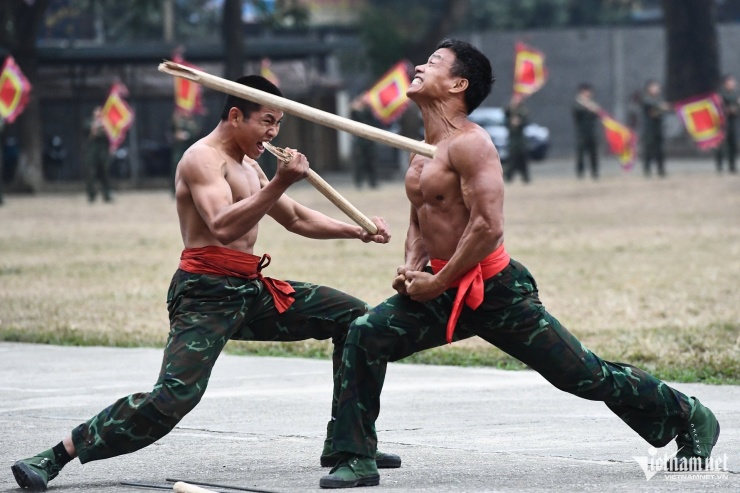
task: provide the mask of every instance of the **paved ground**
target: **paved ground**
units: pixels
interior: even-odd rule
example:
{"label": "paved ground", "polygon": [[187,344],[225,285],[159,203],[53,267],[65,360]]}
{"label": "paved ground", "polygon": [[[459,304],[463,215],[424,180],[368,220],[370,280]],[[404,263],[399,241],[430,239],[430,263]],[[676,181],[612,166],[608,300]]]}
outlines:
{"label": "paved ground", "polygon": [[[609,491],[740,491],[740,387],[675,384],[678,389],[699,397],[715,411],[722,425],[722,432],[714,457],[725,458],[729,471],[699,479],[685,476],[670,479],[660,472],[649,480],[634,457],[649,459],[648,446],[602,404],[581,400],[553,388],[532,371],[511,372],[489,369],[394,364],[389,368],[378,427],[382,449],[403,455],[402,469],[381,471],[381,484],[372,492]],[[87,464],[71,463],[51,485],[50,492],[99,492],[154,491],[120,486],[122,480],[164,484],[166,478],[179,478],[282,492],[318,491],[318,479],[328,471],[317,464],[329,410],[330,363],[324,360],[221,356],[203,401],[173,432],[149,448],[127,456]],[[0,491],[18,491],[9,468],[13,462],[57,443],[66,432],[122,395],[151,388],[159,368],[161,350],[149,349],[86,348],[0,343],[0,432],[3,436],[0,456]],[[657,458],[676,449],[673,445],[657,452]]]}

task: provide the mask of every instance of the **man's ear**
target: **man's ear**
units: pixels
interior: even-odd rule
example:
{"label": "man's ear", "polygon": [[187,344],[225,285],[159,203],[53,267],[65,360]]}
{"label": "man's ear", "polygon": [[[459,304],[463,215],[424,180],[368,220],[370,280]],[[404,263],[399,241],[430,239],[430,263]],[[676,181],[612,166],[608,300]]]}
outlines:
{"label": "man's ear", "polygon": [[451,92],[456,93],[464,92],[468,87],[469,83],[468,79],[463,78],[459,78],[455,83],[451,89]]}
{"label": "man's ear", "polygon": [[228,114],[228,122],[231,124],[236,124],[239,120],[241,117],[243,120],[243,115],[241,111],[237,108],[235,107],[231,107]]}

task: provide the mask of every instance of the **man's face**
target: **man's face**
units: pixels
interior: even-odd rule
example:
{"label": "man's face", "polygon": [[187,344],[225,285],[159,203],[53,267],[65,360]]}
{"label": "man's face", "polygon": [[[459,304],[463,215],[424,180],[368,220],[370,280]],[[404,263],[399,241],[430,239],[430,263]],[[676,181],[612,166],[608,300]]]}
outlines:
{"label": "man's face", "polygon": [[431,55],[425,64],[416,66],[415,71],[415,75],[406,93],[410,99],[423,95],[431,97],[437,97],[443,95],[455,83],[455,79],[450,75],[452,67],[456,59],[454,52],[447,48],[440,48]]}
{"label": "man's face", "polygon": [[652,96],[657,96],[660,94],[661,88],[659,83],[655,82],[656,83],[651,83],[648,87],[648,94]]}
{"label": "man's face", "polygon": [[733,77],[728,77],[725,82],[725,86],[727,90],[733,91],[735,90],[737,86],[737,82],[735,78]]}
{"label": "man's face", "polygon": [[278,135],[284,114],[280,109],[264,107],[252,113],[247,117],[243,117],[242,113],[237,110],[236,115],[237,140],[242,151],[250,158],[255,159],[262,155],[265,149],[262,143],[273,139]]}

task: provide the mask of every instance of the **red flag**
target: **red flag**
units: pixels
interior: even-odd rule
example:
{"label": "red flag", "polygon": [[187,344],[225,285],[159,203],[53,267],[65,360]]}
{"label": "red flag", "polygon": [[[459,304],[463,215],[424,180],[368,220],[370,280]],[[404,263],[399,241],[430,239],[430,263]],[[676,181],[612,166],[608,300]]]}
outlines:
{"label": "red flag", "polygon": [[102,109],[101,116],[103,126],[110,143],[110,151],[113,152],[118,148],[124,139],[127,131],[133,123],[134,113],[132,109],[123,98],[128,92],[125,86],[119,83],[114,83],[111,89],[108,97]]}
{"label": "red flag", "polygon": [[385,74],[367,91],[366,96],[367,101],[375,117],[384,124],[387,125],[393,122],[401,116],[408,106],[408,99],[406,95],[406,91],[410,85],[410,80],[408,72],[409,61],[403,60],[397,63]]}
{"label": "red flag", "polygon": [[[201,115],[204,111],[201,99],[202,89],[200,84],[190,80],[178,77],[174,77],[174,90],[175,104],[176,108],[188,114],[197,113]],[[173,54],[173,61],[182,65],[200,70],[198,67],[185,61],[180,53]]]}
{"label": "red flag", "polygon": [[634,165],[636,154],[636,134],[628,127],[615,120],[607,113],[602,111],[599,114],[604,130],[606,139],[611,153],[617,155],[624,170],[630,170]]}
{"label": "red flag", "polygon": [[12,56],[8,56],[5,61],[0,76],[0,118],[4,120],[8,123],[13,123],[18,116],[23,112],[28,101],[31,89],[31,85],[18,66]]}
{"label": "red flag", "polygon": [[272,83],[279,88],[280,83],[279,79],[271,69],[271,61],[266,57],[261,60],[260,69],[260,75]]}
{"label": "red flag", "polygon": [[719,95],[715,92],[686,99],[675,103],[675,109],[684,123],[688,132],[701,150],[716,148],[724,140],[724,116]]}
{"label": "red flag", "polygon": [[545,58],[544,53],[517,41],[515,48],[514,82],[513,87],[514,92],[525,96],[529,96],[539,90],[545,83],[548,75],[544,64]]}

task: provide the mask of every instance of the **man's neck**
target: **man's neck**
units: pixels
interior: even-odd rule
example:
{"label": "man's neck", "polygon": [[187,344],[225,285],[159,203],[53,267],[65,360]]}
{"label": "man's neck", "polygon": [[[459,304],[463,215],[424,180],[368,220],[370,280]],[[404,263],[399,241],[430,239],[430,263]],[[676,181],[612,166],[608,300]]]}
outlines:
{"label": "man's neck", "polygon": [[213,130],[212,135],[218,148],[227,155],[240,164],[246,155],[237,147],[227,123],[222,122]]}
{"label": "man's neck", "polygon": [[467,120],[467,115],[463,108],[456,102],[433,101],[426,104],[418,104],[420,109],[424,126],[425,138],[425,142],[431,144],[435,144],[455,133],[461,129]]}

